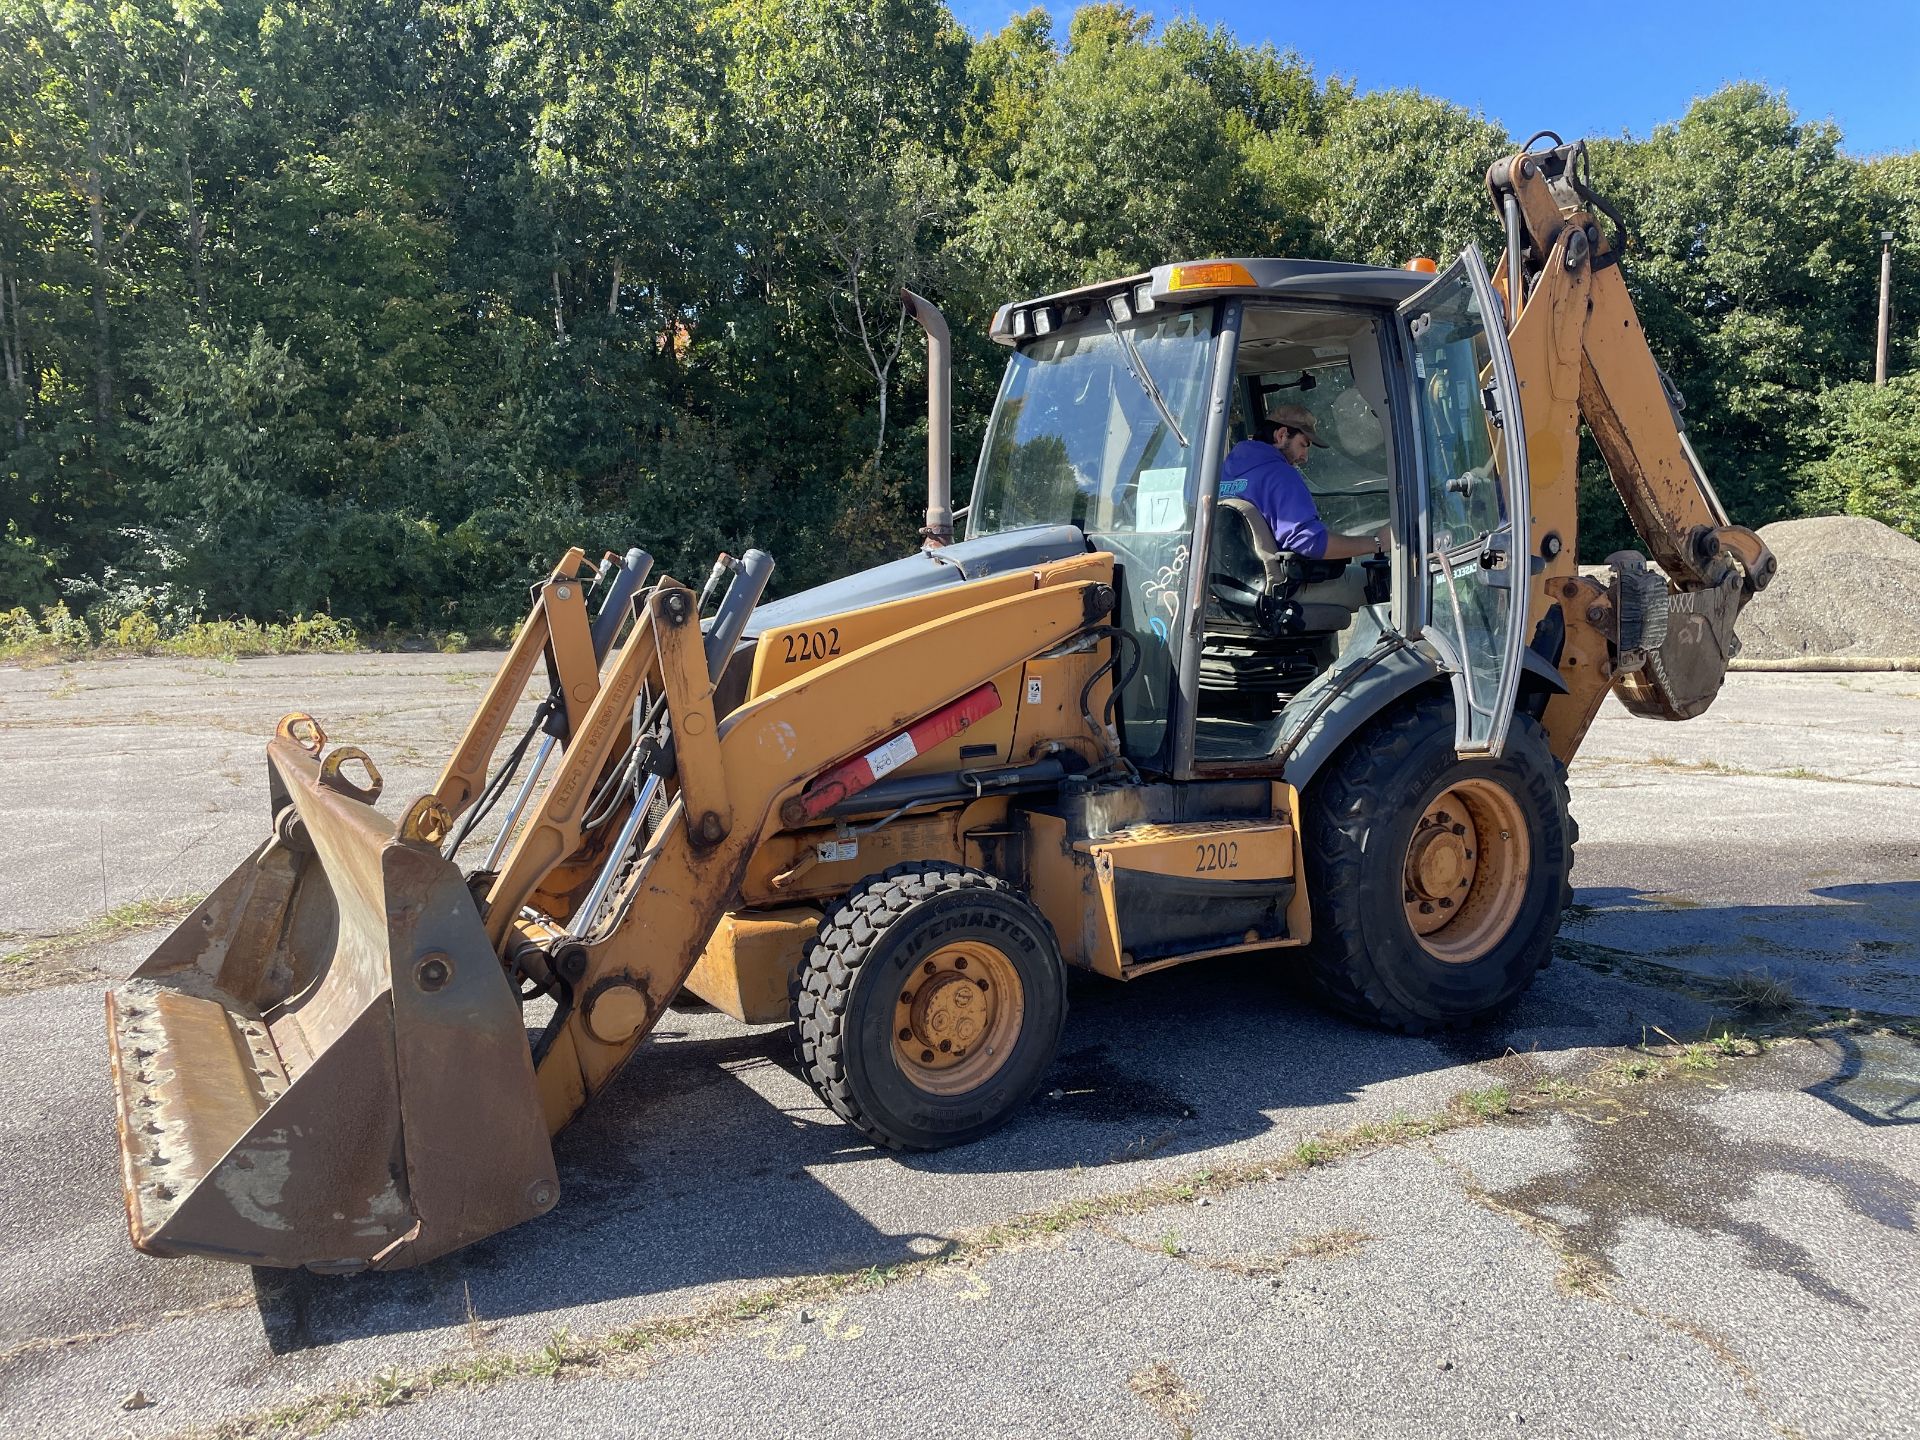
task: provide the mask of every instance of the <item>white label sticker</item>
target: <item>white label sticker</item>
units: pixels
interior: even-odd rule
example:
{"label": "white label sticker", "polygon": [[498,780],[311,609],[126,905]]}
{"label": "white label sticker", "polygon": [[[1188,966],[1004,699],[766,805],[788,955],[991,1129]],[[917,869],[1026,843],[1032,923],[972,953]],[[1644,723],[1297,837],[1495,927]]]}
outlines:
{"label": "white label sticker", "polygon": [[1026,703],[1031,704],[1038,704],[1042,702],[1043,689],[1042,680],[1036,676],[1026,680]]}
{"label": "white label sticker", "polygon": [[1139,477],[1136,496],[1136,531],[1140,533],[1170,533],[1183,530],[1188,519],[1184,493],[1186,474],[1185,466],[1143,470]]}
{"label": "white label sticker", "polygon": [[816,848],[818,862],[831,863],[857,859],[859,849],[857,840],[838,840],[819,843]]}
{"label": "white label sticker", "polygon": [[864,756],[875,779],[879,779],[916,757],[918,751],[910,734],[901,734]]}

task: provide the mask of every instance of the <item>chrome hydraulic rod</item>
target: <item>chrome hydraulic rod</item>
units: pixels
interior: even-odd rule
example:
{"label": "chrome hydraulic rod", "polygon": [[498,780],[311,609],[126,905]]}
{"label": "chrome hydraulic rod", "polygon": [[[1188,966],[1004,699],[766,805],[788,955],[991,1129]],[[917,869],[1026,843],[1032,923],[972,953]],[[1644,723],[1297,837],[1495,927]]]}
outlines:
{"label": "chrome hydraulic rod", "polygon": [[639,829],[645,820],[653,799],[661,783],[661,776],[649,774],[637,793],[631,810],[591,890],[570,922],[568,933],[573,939],[584,939],[590,932]]}
{"label": "chrome hydraulic rod", "polygon": [[484,871],[494,871],[505,852],[518,821],[557,742],[554,734],[548,733],[543,736],[535,758],[503,822],[500,830],[481,867]]}

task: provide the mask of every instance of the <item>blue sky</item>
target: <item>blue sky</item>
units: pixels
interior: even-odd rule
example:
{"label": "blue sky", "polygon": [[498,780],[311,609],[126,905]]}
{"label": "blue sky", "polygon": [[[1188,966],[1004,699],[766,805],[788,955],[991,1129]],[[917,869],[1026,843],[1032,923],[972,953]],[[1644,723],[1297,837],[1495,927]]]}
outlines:
{"label": "blue sky", "polygon": [[[1323,78],[1331,73],[1356,80],[1363,90],[1410,86],[1483,111],[1521,139],[1539,128],[1555,129],[1567,137],[1645,133],[1683,114],[1690,100],[1733,80],[1752,79],[1784,91],[1803,118],[1832,118],[1842,127],[1847,151],[1860,156],[1920,148],[1920,0],[1834,0],[1830,3],[1617,0],[1614,4],[1474,5],[1373,0],[1365,5],[1328,0],[1310,6],[1206,0],[1175,7],[1133,0],[1135,8],[1165,19],[1190,12],[1207,24],[1223,23],[1248,44],[1266,40],[1298,50]],[[1027,5],[1005,0],[948,0],[960,21],[976,35],[997,29]],[[1061,38],[1074,4],[1049,4]],[[1536,39],[1543,20],[1551,33]]]}

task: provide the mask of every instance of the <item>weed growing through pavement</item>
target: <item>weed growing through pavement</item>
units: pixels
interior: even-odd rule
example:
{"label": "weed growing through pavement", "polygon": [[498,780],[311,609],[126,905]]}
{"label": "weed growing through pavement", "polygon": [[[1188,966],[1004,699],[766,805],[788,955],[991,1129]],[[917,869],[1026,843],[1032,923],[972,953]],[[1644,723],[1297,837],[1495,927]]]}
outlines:
{"label": "weed growing through pavement", "polygon": [[1799,1001],[1790,984],[1765,970],[1756,970],[1734,976],[1727,984],[1731,1003],[1742,1012],[1756,1018],[1777,1018],[1799,1008]]}
{"label": "weed growing through pavement", "polygon": [[0,964],[19,965],[56,958],[118,938],[123,935],[171,922],[190,912],[200,902],[201,896],[138,899],[115,906],[72,931],[59,935],[42,937],[0,957]]}
{"label": "weed growing through pavement", "polygon": [[[1683,1074],[1682,1056],[1648,1052],[1634,1055],[1618,1072],[1601,1072],[1582,1085],[1549,1076],[1520,1091],[1504,1085],[1466,1093],[1439,1113],[1369,1122],[1307,1138],[1286,1155],[1267,1160],[1212,1166],[1177,1180],[1158,1181],[1099,1197],[1082,1198],[949,1238],[941,1254],[882,1267],[784,1280],[693,1313],[650,1321],[587,1338],[559,1330],[536,1350],[515,1352],[492,1348],[437,1366],[382,1377],[223,1423],[208,1433],[216,1440],[287,1440],[315,1436],[377,1408],[420,1402],[437,1391],[471,1389],[531,1376],[560,1379],[611,1369],[689,1345],[732,1335],[770,1311],[856,1292],[873,1292],[943,1271],[964,1274],[996,1255],[1043,1243],[1078,1225],[1106,1222],[1286,1178],[1313,1168],[1460,1129],[1510,1122],[1534,1112],[1594,1099],[1632,1072],[1632,1084]],[[1268,1265],[1347,1254],[1370,1238],[1355,1230],[1306,1237]],[[1575,1266],[1561,1281],[1574,1293],[1586,1293],[1603,1282]],[[1742,1036],[1699,1042],[1717,1053],[1747,1054]],[[1252,1276],[1255,1262],[1229,1258],[1210,1266]],[[1164,1390],[1166,1377],[1151,1374],[1143,1385]],[[1502,1105],[1492,1099],[1495,1091],[1506,1091]],[[1721,1052],[1720,1040],[1736,1048]]]}

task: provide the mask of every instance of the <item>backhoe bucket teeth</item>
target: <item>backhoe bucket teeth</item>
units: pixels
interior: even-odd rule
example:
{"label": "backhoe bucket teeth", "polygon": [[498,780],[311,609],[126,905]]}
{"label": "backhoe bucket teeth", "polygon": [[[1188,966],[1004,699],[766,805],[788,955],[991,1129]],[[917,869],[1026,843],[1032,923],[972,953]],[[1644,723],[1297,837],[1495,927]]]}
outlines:
{"label": "backhoe bucket teeth", "polygon": [[369,803],[374,797],[319,760],[317,731],[304,745],[285,721],[267,750],[277,832],[106,998],[124,1187],[135,1246],[154,1255],[200,1255],[324,1271],[402,1267],[423,1262],[551,1209],[559,1190],[520,1011],[461,875],[412,817],[398,830]]}

